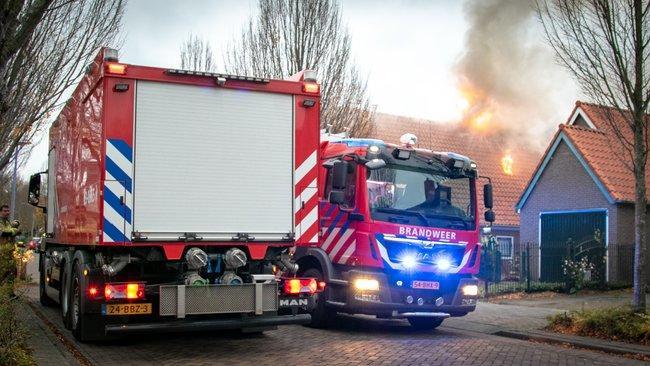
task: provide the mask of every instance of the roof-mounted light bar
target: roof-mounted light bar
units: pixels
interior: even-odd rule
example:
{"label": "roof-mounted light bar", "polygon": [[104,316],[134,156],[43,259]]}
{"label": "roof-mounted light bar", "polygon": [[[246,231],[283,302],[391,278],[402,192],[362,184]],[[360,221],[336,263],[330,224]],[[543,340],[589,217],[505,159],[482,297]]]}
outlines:
{"label": "roof-mounted light bar", "polygon": [[233,80],[247,81],[251,82],[260,83],[269,83],[269,79],[254,77],[233,75],[217,73],[206,72],[200,71],[195,71],[175,69],[167,69],[164,73],[171,75],[182,75],[199,76],[203,76],[215,78],[223,78]]}

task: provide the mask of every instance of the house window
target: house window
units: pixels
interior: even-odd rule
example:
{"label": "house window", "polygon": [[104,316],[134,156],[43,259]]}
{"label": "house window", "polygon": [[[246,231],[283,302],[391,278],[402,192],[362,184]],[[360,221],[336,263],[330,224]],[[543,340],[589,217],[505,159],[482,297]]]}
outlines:
{"label": "house window", "polygon": [[512,259],[513,253],[513,248],[514,238],[510,236],[497,236],[497,242],[499,246],[499,250],[501,254],[501,258],[504,259]]}

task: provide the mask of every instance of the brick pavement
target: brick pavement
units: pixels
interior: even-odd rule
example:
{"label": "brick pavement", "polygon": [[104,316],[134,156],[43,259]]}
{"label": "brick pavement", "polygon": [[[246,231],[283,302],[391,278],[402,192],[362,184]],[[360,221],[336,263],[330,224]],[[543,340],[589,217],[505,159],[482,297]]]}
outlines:
{"label": "brick pavement", "polygon": [[50,365],[55,366],[66,365],[75,366],[79,364],[58,339],[26,304],[17,309],[17,317],[22,323],[29,335],[27,339],[27,345],[30,349],[33,357],[38,365]]}
{"label": "brick pavement", "polygon": [[[636,365],[642,362],[601,353],[493,336],[491,330],[505,326],[524,329],[542,324],[547,315],[560,310],[510,305],[501,306],[482,302],[475,313],[463,318],[448,319],[439,330],[424,332],[414,331],[404,320],[383,320],[360,316],[339,316],[335,326],[325,331],[298,326],[287,326],[259,335],[220,335],[216,332],[138,335],[111,342],[82,344],[75,341],[69,331],[62,328],[58,309],[39,307],[39,311],[52,321],[85,358],[97,365],[211,365],[216,364],[241,365],[296,364],[347,365],[590,365]],[[37,291],[33,286],[28,294],[36,302]]]}
{"label": "brick pavement", "polygon": [[[256,336],[242,335],[220,335],[208,332],[159,335],[154,334],[127,337],[121,340],[100,344],[82,344],[72,341],[84,356],[96,365],[173,365],[180,364],[203,365],[221,364],[236,365],[297,364],[346,365],[352,364],[393,365],[608,365],[616,364],[627,365],[642,364],[641,362],[594,352],[571,349],[445,328],[430,332],[414,332],[405,321],[371,319],[363,317],[339,316],[337,325],[331,329],[319,330],[298,326],[288,326]],[[56,309],[41,308],[48,317],[60,325]],[[64,331],[71,338],[70,332]]]}

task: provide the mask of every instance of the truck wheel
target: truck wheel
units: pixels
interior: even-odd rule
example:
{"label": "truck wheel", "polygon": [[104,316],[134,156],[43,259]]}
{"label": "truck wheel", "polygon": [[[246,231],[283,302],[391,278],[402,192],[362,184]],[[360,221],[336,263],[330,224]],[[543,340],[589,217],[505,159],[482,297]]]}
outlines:
{"label": "truck wheel", "polygon": [[[327,287],[324,292],[319,293],[316,301],[316,305],[314,309],[311,313],[311,321],[309,325],[310,327],[319,328],[326,328],[333,320],[336,314],[335,311],[326,307],[326,302],[329,296],[329,288]],[[311,268],[304,272],[301,276],[308,277],[312,277],[317,278],[318,281],[322,281],[324,277],[318,269]]]}
{"label": "truck wheel", "polygon": [[68,265],[64,264],[61,268],[63,273],[62,273],[60,286],[59,297],[61,314],[63,323],[66,329],[71,329],[70,322],[70,293],[71,281],[69,281],[70,275],[66,269]]}
{"label": "truck wheel", "polygon": [[71,280],[70,321],[72,333],[77,340],[82,342],[103,340],[106,339],[105,335],[97,330],[100,328],[101,321],[100,316],[91,314],[82,314],[81,306],[86,289],[84,280],[82,277],[82,267],[80,263],[75,263]]}
{"label": "truck wheel", "polygon": [[48,307],[53,307],[57,303],[49,297],[46,292],[46,281],[45,258],[44,254],[40,254],[39,259],[39,298],[41,305]]}
{"label": "truck wheel", "polygon": [[79,266],[75,263],[73,270],[73,274],[71,280],[71,287],[70,318],[71,326],[73,334],[77,340],[83,341],[82,326],[81,304],[82,300],[81,298],[82,294],[80,274],[76,267]]}
{"label": "truck wheel", "polygon": [[416,317],[409,317],[408,320],[412,328],[419,330],[431,330],[436,328],[442,324],[444,318],[438,318]]}

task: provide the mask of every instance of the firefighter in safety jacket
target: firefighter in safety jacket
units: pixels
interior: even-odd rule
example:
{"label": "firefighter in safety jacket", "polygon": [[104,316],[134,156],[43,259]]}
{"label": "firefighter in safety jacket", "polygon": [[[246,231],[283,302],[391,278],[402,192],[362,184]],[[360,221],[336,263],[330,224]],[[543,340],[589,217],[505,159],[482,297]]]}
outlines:
{"label": "firefighter in safety jacket", "polygon": [[8,205],[2,205],[0,208],[0,225],[1,229],[0,244],[2,246],[9,245],[14,246],[16,236],[20,234],[19,225],[18,220],[9,220],[10,211]]}
{"label": "firefighter in safety jacket", "polygon": [[0,238],[0,282],[3,283],[13,280],[17,274],[17,270],[14,253],[15,249],[15,237],[20,234],[20,230],[18,229],[19,223],[16,219],[12,221],[9,219],[10,211],[8,205],[2,205],[0,208],[0,227],[1,231]]}

